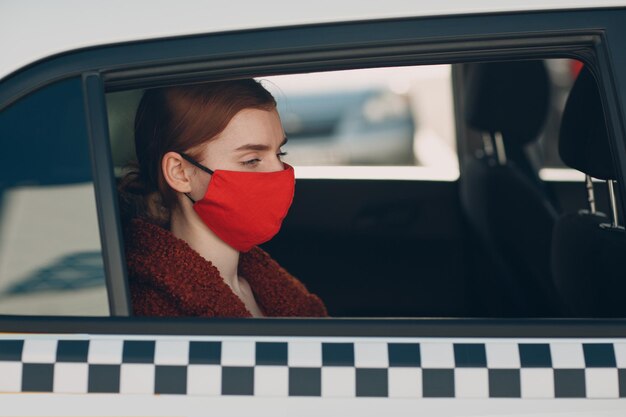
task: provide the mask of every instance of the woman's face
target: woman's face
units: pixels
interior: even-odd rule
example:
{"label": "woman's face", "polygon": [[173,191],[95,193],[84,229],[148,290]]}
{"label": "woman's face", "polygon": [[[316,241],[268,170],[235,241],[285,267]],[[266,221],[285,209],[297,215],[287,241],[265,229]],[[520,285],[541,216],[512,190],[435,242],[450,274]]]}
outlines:
{"label": "woman's face", "polygon": [[[235,115],[221,134],[206,144],[198,158],[198,162],[214,171],[219,169],[236,171],[265,172],[278,171],[284,169],[281,157],[283,152],[281,148],[287,141],[277,110],[245,109]],[[203,184],[198,188],[206,189],[210,180],[210,176],[203,173],[194,178]]]}

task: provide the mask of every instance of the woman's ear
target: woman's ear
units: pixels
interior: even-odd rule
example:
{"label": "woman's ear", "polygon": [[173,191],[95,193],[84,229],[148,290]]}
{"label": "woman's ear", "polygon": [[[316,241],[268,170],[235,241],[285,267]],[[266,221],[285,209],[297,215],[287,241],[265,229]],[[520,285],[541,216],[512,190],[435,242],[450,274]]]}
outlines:
{"label": "woman's ear", "polygon": [[190,170],[188,164],[186,164],[180,154],[175,152],[167,152],[162,159],[162,170],[164,178],[170,187],[176,191],[183,193],[187,193],[191,192]]}

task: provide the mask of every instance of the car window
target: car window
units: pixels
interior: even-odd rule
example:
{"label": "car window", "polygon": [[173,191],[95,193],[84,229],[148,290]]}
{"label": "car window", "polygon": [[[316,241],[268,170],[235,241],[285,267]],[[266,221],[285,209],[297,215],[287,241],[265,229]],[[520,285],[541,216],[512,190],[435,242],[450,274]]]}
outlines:
{"label": "car window", "polygon": [[[578,60],[540,57],[472,60],[464,63],[325,71],[323,67],[304,73],[273,75],[261,72],[255,78],[273,93],[287,137],[285,161],[296,167],[296,177],[307,180],[298,183],[298,192],[280,234],[262,246],[327,304],[332,317],[560,317],[568,314],[560,305],[562,296],[552,280],[554,266],[551,242],[553,226],[563,218],[588,206],[583,184],[546,183],[542,170],[559,168],[573,173],[559,158],[559,133],[566,102],[582,64]],[[116,178],[121,179],[134,158],[134,117],[145,86],[188,84],[190,80],[169,72],[167,79],[149,78],[124,91],[121,81],[106,94],[111,146]],[[598,191],[599,208],[616,202]],[[193,83],[219,81],[214,77],[197,75]]]}
{"label": "car window", "polygon": [[70,78],[49,85],[21,99],[0,112],[0,140],[2,144],[0,178],[0,314],[51,315],[109,315],[100,241],[81,83],[80,78]]}

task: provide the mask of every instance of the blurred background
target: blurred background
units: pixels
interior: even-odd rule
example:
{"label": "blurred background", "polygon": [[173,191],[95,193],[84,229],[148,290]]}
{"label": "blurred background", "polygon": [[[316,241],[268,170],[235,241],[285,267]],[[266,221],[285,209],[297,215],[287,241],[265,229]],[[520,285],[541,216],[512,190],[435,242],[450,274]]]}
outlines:
{"label": "blurred background", "polygon": [[261,83],[274,94],[285,130],[289,140],[287,157],[295,166],[364,165],[426,166],[454,173],[458,171],[454,134],[454,121],[451,82],[451,69],[449,65],[436,66],[380,68],[278,76],[260,78]]}

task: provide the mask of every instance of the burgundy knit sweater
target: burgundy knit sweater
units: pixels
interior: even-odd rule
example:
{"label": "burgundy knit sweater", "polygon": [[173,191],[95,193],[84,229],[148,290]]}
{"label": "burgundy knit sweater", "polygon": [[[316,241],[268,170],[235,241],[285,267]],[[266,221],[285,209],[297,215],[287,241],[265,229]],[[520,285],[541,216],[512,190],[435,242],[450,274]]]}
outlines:
{"label": "burgundy knit sweater", "polygon": [[[139,218],[133,218],[125,229],[126,256],[133,313],[139,316],[192,316],[215,317],[253,317],[243,303],[224,281],[216,267],[188,245],[185,241],[176,237],[168,230]],[[263,250],[256,245],[250,251],[240,253],[238,274],[247,280],[254,294],[255,299],[265,316],[284,317],[321,317],[328,315],[323,303],[316,295],[309,293],[304,285],[284,269]]]}

